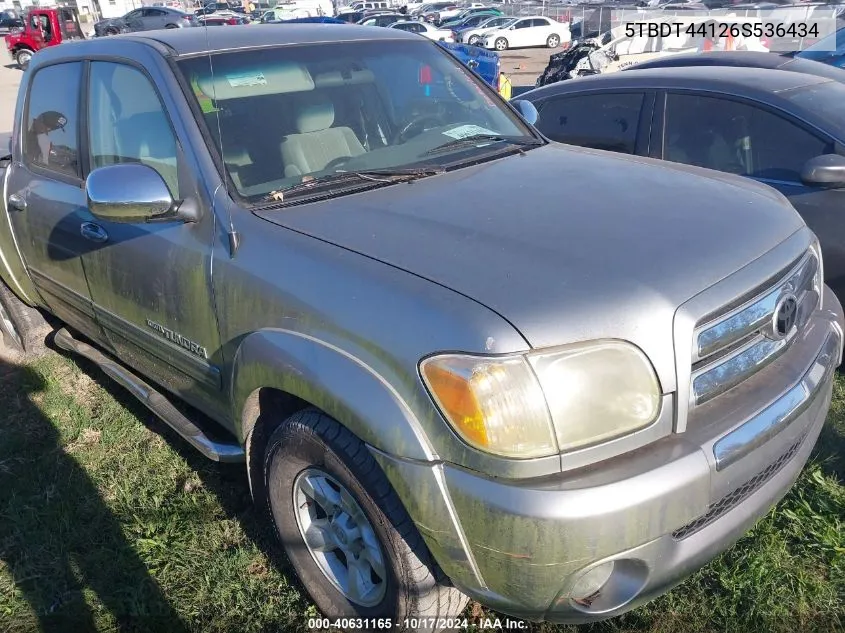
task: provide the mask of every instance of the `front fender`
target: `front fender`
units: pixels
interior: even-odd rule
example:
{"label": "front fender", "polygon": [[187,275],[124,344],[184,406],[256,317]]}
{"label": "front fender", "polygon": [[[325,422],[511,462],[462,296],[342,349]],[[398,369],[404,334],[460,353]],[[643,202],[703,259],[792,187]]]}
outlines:
{"label": "front fender", "polygon": [[264,329],[249,335],[242,341],[234,359],[232,386],[233,417],[238,437],[245,443],[258,417],[248,414],[250,398],[261,388],[274,388],[295,396],[319,408],[337,420],[366,443],[388,454],[416,460],[434,461],[437,457],[412,410],[391,384],[364,361],[331,344],[301,333],[280,329]]}

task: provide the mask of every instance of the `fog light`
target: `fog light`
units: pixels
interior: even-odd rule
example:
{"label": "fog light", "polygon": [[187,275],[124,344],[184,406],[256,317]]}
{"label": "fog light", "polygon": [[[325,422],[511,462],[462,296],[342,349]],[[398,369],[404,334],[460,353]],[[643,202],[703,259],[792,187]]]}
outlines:
{"label": "fog light", "polygon": [[581,576],[575,583],[570,592],[570,598],[577,603],[583,606],[589,607],[596,598],[598,593],[610,578],[614,570],[615,565],[614,561],[609,561],[592,568]]}

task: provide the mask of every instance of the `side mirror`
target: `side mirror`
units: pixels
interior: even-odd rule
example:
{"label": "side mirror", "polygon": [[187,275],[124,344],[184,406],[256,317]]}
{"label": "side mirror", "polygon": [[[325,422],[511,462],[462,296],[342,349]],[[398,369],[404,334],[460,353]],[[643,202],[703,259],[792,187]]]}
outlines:
{"label": "side mirror", "polygon": [[197,215],[193,205],[187,205],[173,200],[168,188],[160,174],[150,167],[142,164],[132,163],[112,165],[98,168],[90,173],[85,184],[88,208],[94,216],[107,221],[121,223],[136,223],[162,221],[196,221]]}
{"label": "side mirror", "polygon": [[539,116],[537,109],[530,101],[524,100],[517,100],[510,102],[519,112],[524,120],[533,126],[539,118]]}
{"label": "side mirror", "polygon": [[838,154],[825,154],[813,158],[806,162],[801,173],[801,178],[804,183],[808,185],[832,188],[841,188],[845,187],[845,157]]}

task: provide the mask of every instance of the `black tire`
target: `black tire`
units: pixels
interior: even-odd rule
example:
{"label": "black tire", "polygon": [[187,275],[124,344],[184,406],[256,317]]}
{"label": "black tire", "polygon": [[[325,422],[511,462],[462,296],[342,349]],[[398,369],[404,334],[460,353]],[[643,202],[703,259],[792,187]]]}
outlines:
{"label": "black tire", "polygon": [[469,38],[469,39],[467,43],[471,46],[478,46],[481,39],[480,36],[474,35]]}
{"label": "black tire", "polygon": [[[295,414],[280,424],[268,440],[264,462],[264,481],[267,504],[279,538],[297,574],[319,610],[328,618],[391,618],[397,624],[407,617],[430,618],[452,618],[460,616],[469,599],[454,588],[437,565],[394,490],[363,442],[333,419],[316,409],[307,409]],[[326,474],[350,493],[369,522],[381,549],[386,573],[383,598],[372,606],[363,606],[348,599],[323,572],[308,548],[300,530],[295,507],[296,481],[306,471]]]}
{"label": "black tire", "polygon": [[22,70],[26,70],[32,57],[34,53],[33,51],[27,48],[22,48],[15,52],[15,61]]}
{"label": "black tire", "polygon": [[172,24],[167,24],[165,28],[168,29],[174,29],[179,28],[178,25],[174,24],[170,23]]}
{"label": "black tire", "polygon": [[495,50],[499,51],[503,51],[507,50],[509,46],[508,42],[506,38],[500,37],[495,40],[494,45]]}
{"label": "black tire", "polygon": [[555,34],[551,34],[547,39],[546,46],[549,48],[557,48],[560,44],[560,37]]}
{"label": "black tire", "polygon": [[10,350],[16,355],[31,359],[38,357],[46,351],[46,337],[52,329],[39,311],[23,303],[4,283],[0,280],[0,345],[6,350]]}

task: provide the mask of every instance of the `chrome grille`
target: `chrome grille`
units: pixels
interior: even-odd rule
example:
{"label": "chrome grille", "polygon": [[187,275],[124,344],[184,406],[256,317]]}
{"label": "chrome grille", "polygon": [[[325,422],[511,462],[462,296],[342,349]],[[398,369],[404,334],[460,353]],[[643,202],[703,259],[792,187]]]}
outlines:
{"label": "chrome grille", "polygon": [[[794,264],[788,268],[769,285],[738,306],[726,310],[697,324],[693,338],[690,407],[698,406],[726,392],[749,378],[787,350],[811,314],[819,305],[822,284],[820,260],[814,249],[810,249]],[[779,332],[776,311],[794,297],[795,323],[787,332]]]}

